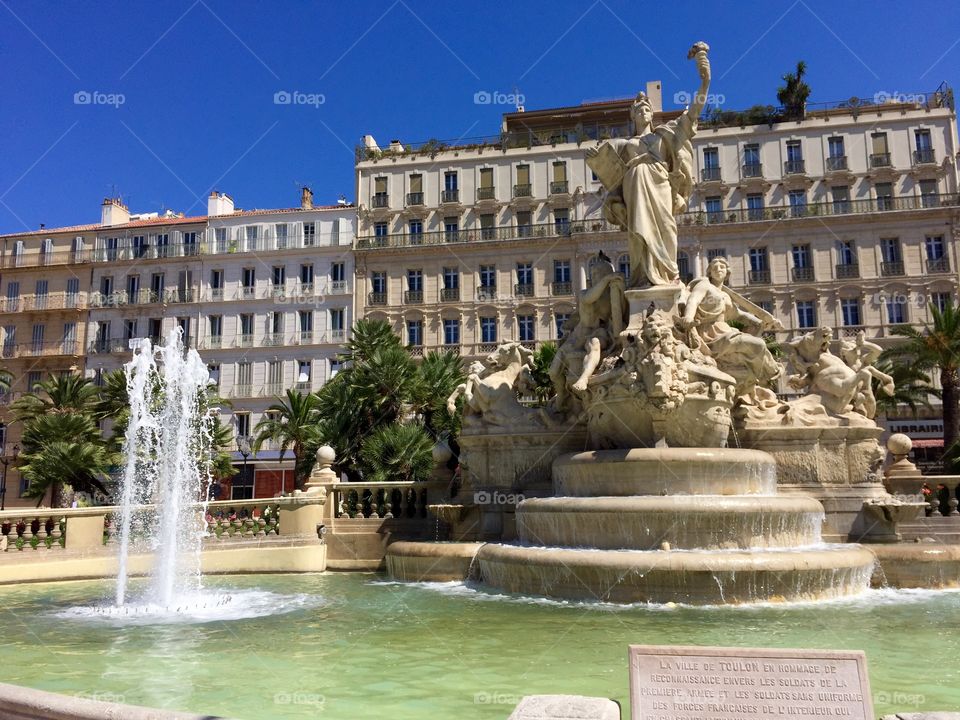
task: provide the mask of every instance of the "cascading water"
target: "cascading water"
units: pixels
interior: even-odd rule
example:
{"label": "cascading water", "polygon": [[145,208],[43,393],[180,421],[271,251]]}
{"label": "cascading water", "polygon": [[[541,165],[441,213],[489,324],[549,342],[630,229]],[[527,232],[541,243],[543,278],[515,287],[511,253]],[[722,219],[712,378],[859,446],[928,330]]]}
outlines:
{"label": "cascading water", "polygon": [[[116,606],[123,606],[128,600],[129,561],[135,538],[145,531],[155,558],[149,586],[142,603],[167,609],[178,606],[178,599],[190,598],[201,588],[200,557],[204,525],[205,507],[200,503],[209,474],[212,416],[206,407],[205,396],[209,378],[206,366],[195,349],[184,351],[180,329],[169,334],[163,346],[153,347],[149,340],[142,341],[125,369],[130,406],[130,417],[125,436],[125,464],[120,498],[119,541],[119,569],[115,599]],[[136,510],[145,503],[153,505],[148,518]]]}

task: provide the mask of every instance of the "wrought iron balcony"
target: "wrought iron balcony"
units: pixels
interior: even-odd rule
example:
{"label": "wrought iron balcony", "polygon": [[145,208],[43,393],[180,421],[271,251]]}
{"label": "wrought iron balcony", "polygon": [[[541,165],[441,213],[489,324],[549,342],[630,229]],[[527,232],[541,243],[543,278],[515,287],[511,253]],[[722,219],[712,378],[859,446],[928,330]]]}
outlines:
{"label": "wrought iron balcony", "polygon": [[745,178],[763,178],[762,163],[748,163],[742,165],[742,176]]}
{"label": "wrought iron balcony", "polygon": [[550,183],[550,195],[559,194],[565,194],[569,193],[569,188],[568,181],[555,181]]}
{"label": "wrought iron balcony", "polygon": [[875,153],[870,155],[869,159],[871,168],[891,167],[891,157],[890,153]]}
{"label": "wrought iron balcony", "polygon": [[848,169],[847,158],[844,154],[844,156],[831,156],[826,158],[826,166],[828,171],[842,171]]}
{"label": "wrought iron balcony", "polygon": [[385,208],[389,207],[389,196],[385,193],[377,193],[372,198],[372,208]]}
{"label": "wrought iron balcony", "polygon": [[448,189],[442,191],[441,198],[441,203],[459,203],[459,189]]}
{"label": "wrought iron balcony", "polygon": [[571,281],[556,281],[551,284],[551,294],[554,296],[561,296],[574,294]]}
{"label": "wrought iron balcony", "polygon": [[529,184],[515,184],[513,187],[513,198],[523,198],[532,196],[532,185],[528,183]]}
{"label": "wrought iron balcony", "polygon": [[404,303],[409,304],[418,304],[423,302],[423,290],[409,290],[404,292]]}
{"label": "wrought iron balcony", "polygon": [[495,187],[480,187],[477,191],[477,197],[478,201],[489,200],[496,200]]}
{"label": "wrought iron balcony", "polygon": [[406,194],[406,206],[420,206],[424,205],[424,196],[423,192],[411,192]]}
{"label": "wrought iron balcony", "polygon": [[805,174],[805,161],[801,159],[796,160],[787,160],[784,164],[784,174],[790,175],[791,174]]}
{"label": "wrought iron balcony", "polygon": [[720,167],[706,167],[701,169],[701,181],[704,182],[717,181],[721,180],[721,171]]}
{"label": "wrought iron balcony", "polygon": [[372,292],[368,294],[368,305],[386,305],[387,296],[387,292]]}
{"label": "wrought iron balcony", "polygon": [[769,269],[763,269],[761,270],[751,270],[749,273],[749,284],[769,284],[771,281],[771,274]]}
{"label": "wrought iron balcony", "polygon": [[808,282],[814,280],[814,268],[811,266],[807,266],[803,267],[796,267],[792,268],[792,277],[795,282]]}
{"label": "wrought iron balcony", "polygon": [[928,273],[946,273],[950,272],[950,265],[948,257],[942,257],[933,259],[928,258],[926,262]]}
{"label": "wrought iron balcony", "polygon": [[460,291],[459,287],[454,287],[452,288],[445,288],[441,289],[440,296],[441,301],[447,302],[452,301],[458,301],[460,298]]}
{"label": "wrought iron balcony", "polygon": [[477,288],[477,299],[481,301],[494,301],[497,297],[497,287],[494,285],[482,285]]}
{"label": "wrought iron balcony", "polygon": [[521,297],[534,297],[534,285],[531,283],[517,283],[514,287],[514,295]]}
{"label": "wrought iron balcony", "polygon": [[905,272],[904,264],[902,260],[896,261],[883,261],[881,264],[881,275],[886,277],[899,276],[903,276]]}
{"label": "wrought iron balcony", "polygon": [[936,163],[935,151],[931,148],[917,149],[913,153],[913,162],[915,165]]}
{"label": "wrought iron balcony", "polygon": [[858,263],[843,263],[841,264],[837,264],[835,268],[837,279],[844,279],[857,278],[860,276]]}

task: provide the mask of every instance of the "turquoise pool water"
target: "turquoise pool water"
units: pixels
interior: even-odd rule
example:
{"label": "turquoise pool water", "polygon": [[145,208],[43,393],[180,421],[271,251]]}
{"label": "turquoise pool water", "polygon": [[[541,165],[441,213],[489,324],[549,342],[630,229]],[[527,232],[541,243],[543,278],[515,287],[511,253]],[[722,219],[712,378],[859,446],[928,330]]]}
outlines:
{"label": "turquoise pool water", "polygon": [[92,582],[39,585],[0,589],[0,632],[5,648],[2,681],[73,694],[245,719],[322,717],[331,720],[363,718],[506,718],[519,696],[536,693],[572,693],[615,697],[627,708],[627,647],[628,643],[730,645],[866,650],[877,712],[960,708],[960,592],[874,591],[854,600],[807,605],[728,608],[618,608],[556,603],[491,595],[458,585],[398,585],[369,574],[312,575],[213,578],[207,588],[228,596],[230,601],[205,609],[187,622],[159,624],[148,618],[114,618],[69,609],[107,603],[113,583]]}

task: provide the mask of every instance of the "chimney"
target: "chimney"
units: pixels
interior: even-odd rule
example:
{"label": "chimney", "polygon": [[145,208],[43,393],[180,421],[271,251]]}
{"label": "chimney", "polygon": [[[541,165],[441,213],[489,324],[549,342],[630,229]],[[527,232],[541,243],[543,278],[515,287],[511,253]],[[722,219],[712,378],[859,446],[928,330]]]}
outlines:
{"label": "chimney", "polygon": [[214,217],[228,215],[234,213],[234,201],[228,194],[219,192],[214,190],[209,194],[207,205],[207,213],[208,217]]}
{"label": "chimney", "polygon": [[663,109],[662,102],[662,82],[658,80],[648,81],[646,85],[646,94],[650,103],[653,113],[661,113]]}
{"label": "chimney", "polygon": [[313,193],[310,187],[304,185],[301,189],[301,201],[300,199],[301,209],[308,210],[313,209]]}
{"label": "chimney", "polygon": [[341,194],[338,199],[337,201],[337,205],[340,206],[346,206],[349,204],[346,197],[345,196]]}
{"label": "chimney", "polygon": [[115,226],[125,224],[130,221],[130,216],[129,209],[122,202],[120,198],[105,198],[102,203],[101,224],[104,226]]}

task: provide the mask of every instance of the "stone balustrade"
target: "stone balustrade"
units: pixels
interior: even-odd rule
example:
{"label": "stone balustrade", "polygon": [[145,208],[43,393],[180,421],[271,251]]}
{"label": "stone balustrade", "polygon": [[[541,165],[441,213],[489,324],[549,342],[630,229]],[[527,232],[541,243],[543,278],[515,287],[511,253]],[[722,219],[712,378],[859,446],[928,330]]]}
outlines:
{"label": "stone balustrade", "polygon": [[210,540],[220,541],[242,539],[260,539],[268,537],[276,537],[280,535],[280,505],[274,500],[248,500],[244,501],[219,501],[207,503],[206,525]]}
{"label": "stone balustrade", "polygon": [[26,553],[65,550],[86,551],[103,545],[106,509],[102,508],[42,508],[8,510],[0,512],[0,552],[15,553]]}
{"label": "stone balustrade", "polygon": [[361,482],[331,483],[326,486],[329,497],[332,493],[330,511],[335,519],[381,519],[394,518],[427,519],[427,483],[409,482]]}

